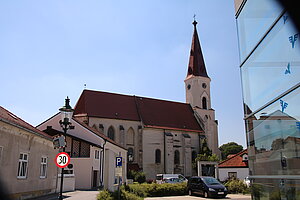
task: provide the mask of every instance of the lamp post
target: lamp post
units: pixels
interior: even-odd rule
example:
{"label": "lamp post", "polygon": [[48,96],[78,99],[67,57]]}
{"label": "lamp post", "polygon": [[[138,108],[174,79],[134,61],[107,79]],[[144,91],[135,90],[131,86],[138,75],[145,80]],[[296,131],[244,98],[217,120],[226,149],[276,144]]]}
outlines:
{"label": "lamp post", "polygon": [[[59,110],[61,114],[61,119],[59,122],[59,123],[63,130],[63,134],[64,138],[66,138],[66,134],[68,129],[74,129],[74,126],[71,126],[71,121],[70,123],[73,114],[73,110],[71,106],[70,105],[70,99],[67,97],[65,100],[65,105],[61,108]],[[63,187],[64,169],[63,167],[61,170],[61,182],[60,187],[59,200],[62,200],[63,198],[62,193]],[[65,152],[65,146],[63,146],[62,152]]]}

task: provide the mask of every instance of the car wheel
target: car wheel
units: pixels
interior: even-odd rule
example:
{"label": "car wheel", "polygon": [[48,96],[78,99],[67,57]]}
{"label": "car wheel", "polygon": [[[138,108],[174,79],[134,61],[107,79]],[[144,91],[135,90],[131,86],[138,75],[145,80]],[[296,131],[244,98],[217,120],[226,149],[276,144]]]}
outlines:
{"label": "car wheel", "polygon": [[193,194],[192,190],[190,188],[188,191],[189,196],[192,196]]}
{"label": "car wheel", "polygon": [[208,198],[208,193],[206,192],[204,192],[204,198]]}

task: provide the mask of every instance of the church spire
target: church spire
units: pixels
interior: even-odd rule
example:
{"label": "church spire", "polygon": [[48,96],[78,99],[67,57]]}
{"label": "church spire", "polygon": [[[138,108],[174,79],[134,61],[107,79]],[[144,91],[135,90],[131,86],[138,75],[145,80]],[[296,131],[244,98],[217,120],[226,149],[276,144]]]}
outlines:
{"label": "church spire", "polygon": [[197,24],[196,20],[194,18],[194,22],[192,23],[194,26],[194,32],[193,36],[191,49],[190,54],[187,77],[188,76],[191,75],[197,76],[208,77],[208,74],[207,74],[203,56],[202,53],[199,40],[196,26]]}

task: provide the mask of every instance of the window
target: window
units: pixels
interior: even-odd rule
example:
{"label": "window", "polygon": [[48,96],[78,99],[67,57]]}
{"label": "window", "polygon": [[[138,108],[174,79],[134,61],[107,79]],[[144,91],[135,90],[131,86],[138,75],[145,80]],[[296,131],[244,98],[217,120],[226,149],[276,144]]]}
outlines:
{"label": "window", "polygon": [[155,162],[156,164],[160,164],[161,162],[161,153],[160,149],[156,149],[155,152]]}
{"label": "window", "polygon": [[203,109],[207,109],[207,102],[206,97],[203,97],[202,100],[202,107]]}
{"label": "window", "polygon": [[99,159],[99,154],[100,154],[99,150],[95,150],[95,159]]}
{"label": "window", "polygon": [[133,129],[131,127],[127,132],[127,145],[134,145],[134,136],[135,134]]}
{"label": "window", "polygon": [[133,148],[129,147],[131,148],[128,148],[128,162],[130,162],[130,163],[134,161],[134,152]]}
{"label": "window", "polygon": [[113,127],[109,127],[108,132],[108,136],[110,139],[115,140],[115,133]]}
{"label": "window", "polygon": [[40,178],[46,178],[47,164],[47,157],[43,156],[41,159],[40,174]]}
{"label": "window", "polygon": [[18,170],[17,178],[26,178],[27,174],[28,162],[28,154],[24,153],[20,153],[19,157]]}
{"label": "window", "polygon": [[175,150],[174,155],[174,164],[180,164],[180,154],[178,150]]}
{"label": "window", "polygon": [[80,141],[73,139],[72,138],[71,152],[70,156],[73,157],[90,157],[90,144],[86,143],[87,142]]}
{"label": "window", "polygon": [[197,156],[197,152],[196,151],[192,151],[192,162],[195,162],[195,160]]}
{"label": "window", "polygon": [[233,178],[237,178],[237,172],[228,172],[228,178],[233,179]]}

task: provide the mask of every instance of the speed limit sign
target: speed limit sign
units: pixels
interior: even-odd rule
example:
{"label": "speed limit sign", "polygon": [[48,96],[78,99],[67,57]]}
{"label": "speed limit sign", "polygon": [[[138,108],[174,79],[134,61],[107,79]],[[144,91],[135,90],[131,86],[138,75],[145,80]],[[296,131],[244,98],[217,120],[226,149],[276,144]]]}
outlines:
{"label": "speed limit sign", "polygon": [[57,155],[55,159],[55,161],[56,165],[60,168],[63,168],[67,166],[70,162],[70,157],[66,152],[62,152],[58,154]]}

